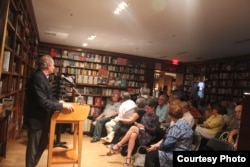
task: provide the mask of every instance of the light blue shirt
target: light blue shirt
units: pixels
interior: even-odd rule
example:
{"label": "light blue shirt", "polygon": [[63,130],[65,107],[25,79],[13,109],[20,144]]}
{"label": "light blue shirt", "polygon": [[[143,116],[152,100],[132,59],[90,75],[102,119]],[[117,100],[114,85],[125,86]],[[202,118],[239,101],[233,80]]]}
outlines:
{"label": "light blue shirt", "polygon": [[159,118],[159,122],[165,121],[167,119],[168,113],[168,108],[166,104],[165,104],[161,106],[159,104],[156,109],[156,114]]}

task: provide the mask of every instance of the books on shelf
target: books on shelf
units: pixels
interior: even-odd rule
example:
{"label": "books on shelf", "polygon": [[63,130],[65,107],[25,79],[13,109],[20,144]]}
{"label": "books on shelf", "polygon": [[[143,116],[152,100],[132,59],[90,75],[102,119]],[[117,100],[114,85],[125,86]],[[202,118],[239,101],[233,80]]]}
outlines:
{"label": "books on shelf", "polygon": [[97,84],[101,84],[105,85],[108,84],[109,75],[109,71],[104,69],[99,69],[98,71],[98,75]]}
{"label": "books on shelf", "polygon": [[2,69],[3,67],[3,71],[9,71],[10,59],[10,51],[4,51],[3,65]]}
{"label": "books on shelf", "polygon": [[87,99],[87,104],[92,105],[93,105],[94,98],[92,97],[94,96],[88,96]]}
{"label": "books on shelf", "polygon": [[2,91],[3,81],[0,81],[0,94],[2,94]]}
{"label": "books on shelf", "polygon": [[2,102],[5,107],[5,110],[12,110],[13,106],[13,101],[15,100],[11,97],[7,98],[3,98],[2,101]]}
{"label": "books on shelf", "polygon": [[90,115],[94,117],[98,117],[96,116],[100,115],[101,111],[102,110],[98,107],[91,107],[90,111]]}

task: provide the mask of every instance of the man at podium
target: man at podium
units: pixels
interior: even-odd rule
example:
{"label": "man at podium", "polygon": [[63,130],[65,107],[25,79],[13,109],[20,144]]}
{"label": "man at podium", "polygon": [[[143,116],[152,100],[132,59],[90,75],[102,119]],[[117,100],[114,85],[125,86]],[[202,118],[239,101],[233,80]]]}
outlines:
{"label": "man at podium", "polygon": [[74,111],[73,105],[66,103],[61,103],[54,98],[52,94],[51,86],[48,79],[50,74],[54,72],[54,61],[52,57],[48,55],[44,55],[39,58],[38,64],[38,70],[31,75],[29,80],[26,86],[26,96],[24,116],[24,124],[27,128],[28,141],[26,151],[26,167],[35,167],[39,161],[41,156],[43,152],[47,146],[48,142],[48,136],[50,125],[50,120],[52,115],[54,111],[62,111],[63,108],[69,113]]}

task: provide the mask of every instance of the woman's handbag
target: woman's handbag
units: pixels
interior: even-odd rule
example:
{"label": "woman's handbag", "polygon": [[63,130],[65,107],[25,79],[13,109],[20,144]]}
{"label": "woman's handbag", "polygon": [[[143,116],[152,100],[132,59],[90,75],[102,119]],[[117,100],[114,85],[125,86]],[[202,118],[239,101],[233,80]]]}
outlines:
{"label": "woman's handbag", "polygon": [[147,147],[145,146],[139,146],[136,153],[135,152],[134,159],[135,157],[134,162],[134,164],[133,162],[134,167],[144,167],[145,159],[147,151]]}

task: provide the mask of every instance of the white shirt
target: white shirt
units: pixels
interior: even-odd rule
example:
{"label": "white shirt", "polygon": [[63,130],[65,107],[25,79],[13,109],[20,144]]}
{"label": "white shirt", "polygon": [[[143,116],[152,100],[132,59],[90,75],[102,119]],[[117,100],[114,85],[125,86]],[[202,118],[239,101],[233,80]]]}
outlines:
{"label": "white shirt", "polygon": [[119,108],[119,112],[117,117],[121,118],[126,119],[130,118],[133,114],[134,113],[137,106],[136,104],[133,100],[129,99],[123,102],[122,103]]}

